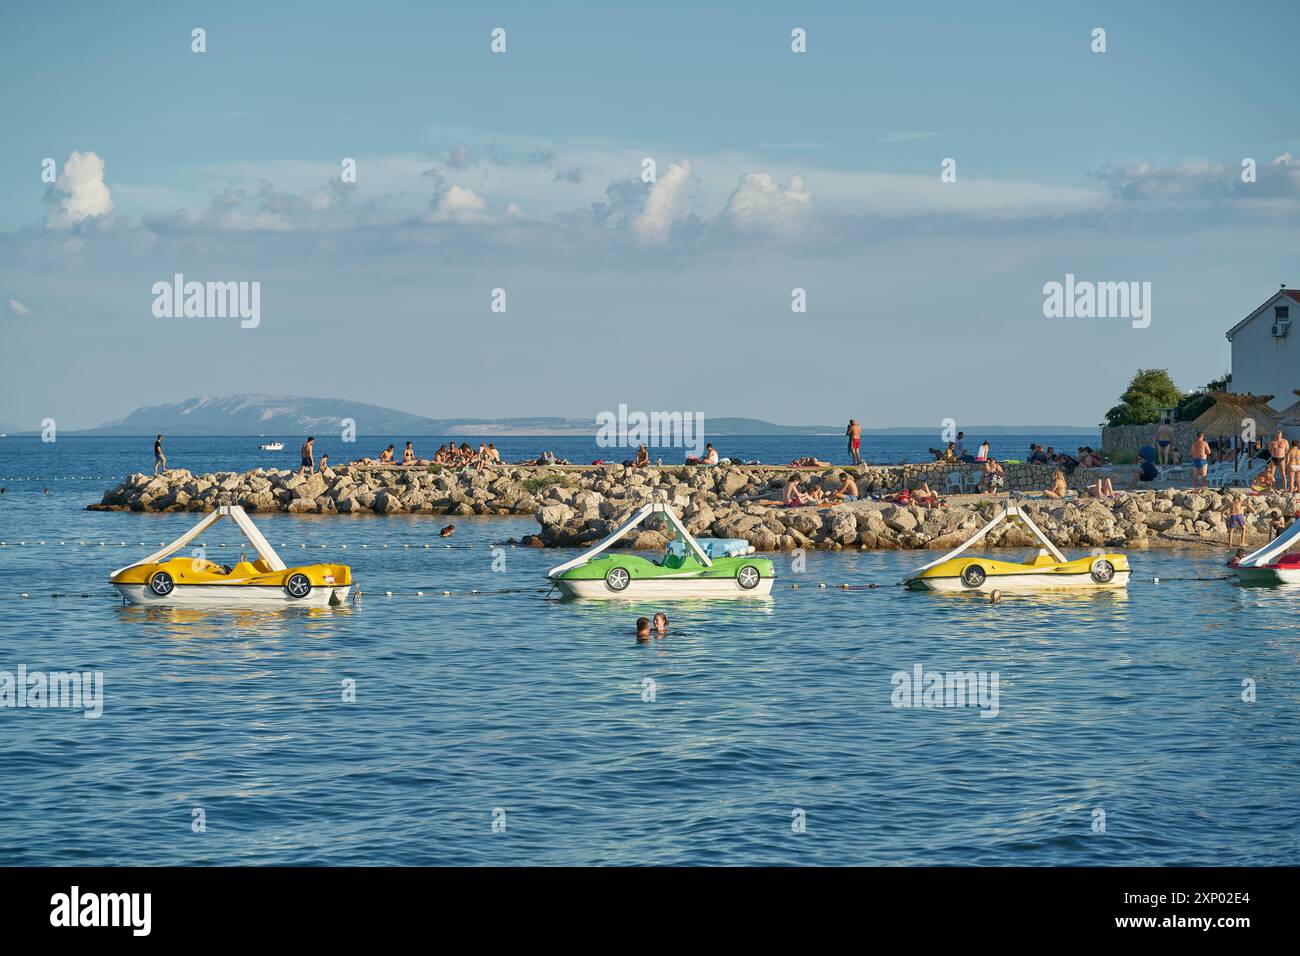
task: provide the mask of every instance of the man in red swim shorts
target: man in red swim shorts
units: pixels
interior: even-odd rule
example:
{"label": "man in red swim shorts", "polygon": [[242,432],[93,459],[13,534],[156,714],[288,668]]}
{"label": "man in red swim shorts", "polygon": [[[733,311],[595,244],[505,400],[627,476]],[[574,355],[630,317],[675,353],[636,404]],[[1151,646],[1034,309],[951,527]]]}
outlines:
{"label": "man in red swim shorts", "polygon": [[862,460],[860,452],[861,436],[861,426],[851,418],[846,431],[846,436],[848,440],[850,456],[854,465],[862,465]]}

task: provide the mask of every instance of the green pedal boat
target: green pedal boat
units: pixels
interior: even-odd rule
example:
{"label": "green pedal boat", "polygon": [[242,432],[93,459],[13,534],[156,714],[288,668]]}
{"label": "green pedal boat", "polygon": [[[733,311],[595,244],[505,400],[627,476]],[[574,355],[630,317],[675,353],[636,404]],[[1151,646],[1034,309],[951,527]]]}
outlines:
{"label": "green pedal boat", "polygon": [[[615,531],[584,554],[549,570],[546,578],[567,597],[595,599],[758,598],[770,597],[775,575],[773,561],[753,556],[755,549],[743,539],[697,539],[690,534],[674,511],[666,503],[658,501],[645,505]],[[661,559],[656,561],[632,554],[604,555],[605,551],[654,515],[663,516],[675,533]]]}

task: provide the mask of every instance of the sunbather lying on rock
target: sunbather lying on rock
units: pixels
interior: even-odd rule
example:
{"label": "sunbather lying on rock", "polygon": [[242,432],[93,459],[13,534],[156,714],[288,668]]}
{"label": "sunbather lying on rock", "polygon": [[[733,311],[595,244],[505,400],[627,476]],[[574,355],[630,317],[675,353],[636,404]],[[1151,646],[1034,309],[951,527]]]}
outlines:
{"label": "sunbather lying on rock", "polygon": [[822,461],[812,456],[808,456],[795,459],[790,462],[790,467],[831,467],[831,462]]}

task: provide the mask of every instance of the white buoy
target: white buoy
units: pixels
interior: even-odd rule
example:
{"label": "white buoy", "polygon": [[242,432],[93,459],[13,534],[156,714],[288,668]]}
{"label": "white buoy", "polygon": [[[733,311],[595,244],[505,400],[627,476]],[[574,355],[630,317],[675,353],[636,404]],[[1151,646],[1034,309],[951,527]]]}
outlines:
{"label": "white buoy", "polygon": [[385,593],[387,597],[391,597],[393,596],[393,592],[389,591],[386,591]]}
{"label": "white buoy", "polygon": [[1157,577],[1153,577],[1152,582],[1158,584],[1159,582],[1159,578]]}
{"label": "white buoy", "polygon": [[448,591],[443,591],[442,594],[444,596],[450,596],[452,592]]}
{"label": "white buoy", "polygon": [[416,596],[422,597],[424,596],[424,592],[420,591],[416,591]]}

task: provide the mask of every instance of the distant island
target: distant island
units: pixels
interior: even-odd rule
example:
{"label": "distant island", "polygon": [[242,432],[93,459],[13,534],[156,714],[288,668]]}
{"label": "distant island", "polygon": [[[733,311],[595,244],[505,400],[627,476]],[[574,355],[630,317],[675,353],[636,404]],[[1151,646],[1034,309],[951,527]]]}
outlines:
{"label": "distant island", "polygon": [[[138,408],[125,417],[93,428],[64,433],[82,436],[124,436],[164,434],[172,436],[252,436],[291,437],[340,431],[345,420],[353,419],[359,432],[370,435],[411,436],[540,436],[591,435],[595,428],[595,415],[586,419],[563,417],[526,417],[491,419],[461,418],[433,418],[375,405],[343,399],[255,394],[243,394],[217,397],[194,397],[178,403]],[[845,425],[783,425],[751,418],[705,416],[705,432],[711,436],[843,435]],[[1099,428],[1058,425],[992,426],[974,424],[961,426],[969,435],[1096,435]],[[863,428],[866,435],[899,435],[938,434],[939,425]],[[33,434],[39,429],[13,428],[7,434]]]}

